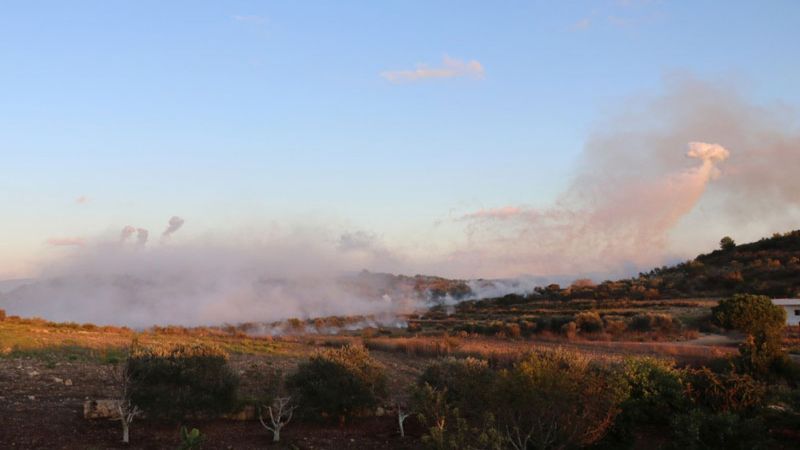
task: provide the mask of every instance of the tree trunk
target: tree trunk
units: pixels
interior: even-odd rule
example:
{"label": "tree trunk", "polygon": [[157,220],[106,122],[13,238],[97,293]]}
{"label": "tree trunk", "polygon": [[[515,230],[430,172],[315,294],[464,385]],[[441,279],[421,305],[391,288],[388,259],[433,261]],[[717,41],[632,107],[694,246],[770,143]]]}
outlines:
{"label": "tree trunk", "polygon": [[122,439],[123,443],[128,444],[129,442],[129,425],[126,420],[125,421],[124,418],[121,420],[123,431],[123,437]]}
{"label": "tree trunk", "polygon": [[280,428],[275,427],[277,428],[273,431],[273,442],[279,442],[280,438]]}

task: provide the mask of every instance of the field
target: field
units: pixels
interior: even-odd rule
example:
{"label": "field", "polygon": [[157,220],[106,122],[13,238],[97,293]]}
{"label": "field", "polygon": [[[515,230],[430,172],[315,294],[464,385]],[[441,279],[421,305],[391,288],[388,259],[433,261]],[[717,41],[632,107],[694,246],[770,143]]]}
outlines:
{"label": "field", "polygon": [[[6,418],[0,432],[2,448],[118,448],[175,448],[180,442],[176,426],[143,419],[132,426],[132,446],[124,447],[119,442],[119,423],[107,420],[84,420],[83,405],[86,400],[109,398],[113,394],[109,368],[126,357],[126,349],[134,340],[143,345],[165,345],[196,343],[216,345],[230,354],[230,364],[241,377],[243,395],[256,388],[257,372],[268,367],[290,372],[320,348],[333,348],[349,343],[363,343],[387,370],[390,391],[401,391],[414,382],[427,365],[444,356],[483,358],[496,366],[509,367],[527,353],[564,347],[597,359],[617,361],[629,355],[647,355],[674,360],[680,364],[698,366],[736,353],[736,336],[701,332],[686,325],[667,332],[657,331],[577,333],[567,336],[547,330],[536,333],[508,333],[507,324],[553,316],[575,315],[585,311],[598,311],[607,323],[642,313],[669,313],[685,324],[697,325],[714,301],[678,301],[655,302],[535,302],[513,305],[467,303],[449,312],[438,310],[409,318],[409,328],[369,329],[334,335],[299,335],[279,337],[249,335],[236,328],[200,328],[162,327],[138,332],[125,328],[47,322],[43,320],[8,317],[0,323],[0,414]],[[418,448],[423,430],[413,418],[408,421],[406,438],[400,438],[390,402],[380,408],[386,414],[357,417],[343,426],[296,422],[287,427],[281,445],[289,448]],[[269,441],[269,434],[254,419],[196,419],[189,424],[202,430],[209,448],[263,448]],[[466,332],[468,326],[489,330],[500,327],[496,332]]]}

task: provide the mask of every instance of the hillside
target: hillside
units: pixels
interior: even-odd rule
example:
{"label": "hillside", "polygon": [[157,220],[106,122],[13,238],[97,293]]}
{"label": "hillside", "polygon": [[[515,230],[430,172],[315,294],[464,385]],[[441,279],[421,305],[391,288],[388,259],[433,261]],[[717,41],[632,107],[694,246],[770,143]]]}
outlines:
{"label": "hillside", "polygon": [[631,279],[603,282],[596,285],[585,279],[565,288],[555,285],[535,289],[534,295],[538,297],[561,299],[587,298],[592,299],[608,299],[617,298],[640,299],[716,297],[728,296],[737,293],[754,293],[776,297],[795,296],[800,294],[800,229],[782,234],[777,233],[771,237],[750,243],[733,246],[697,256],[692,260],[669,267],[656,268]]}

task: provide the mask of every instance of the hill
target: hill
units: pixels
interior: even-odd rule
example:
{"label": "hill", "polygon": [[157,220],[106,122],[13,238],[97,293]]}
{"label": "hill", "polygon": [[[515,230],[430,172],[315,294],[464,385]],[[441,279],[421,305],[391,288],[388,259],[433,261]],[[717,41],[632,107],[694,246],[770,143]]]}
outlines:
{"label": "hill", "polygon": [[579,281],[565,288],[553,284],[535,289],[533,296],[556,299],[611,299],[615,298],[642,299],[717,297],[729,296],[736,293],[750,293],[767,295],[773,297],[792,297],[800,294],[800,229],[782,234],[778,233],[753,243],[730,245],[707,254],[702,254],[691,260],[669,267],[656,268],[647,273],[640,273],[637,277],[615,281],[605,281],[596,285],[587,280]]}

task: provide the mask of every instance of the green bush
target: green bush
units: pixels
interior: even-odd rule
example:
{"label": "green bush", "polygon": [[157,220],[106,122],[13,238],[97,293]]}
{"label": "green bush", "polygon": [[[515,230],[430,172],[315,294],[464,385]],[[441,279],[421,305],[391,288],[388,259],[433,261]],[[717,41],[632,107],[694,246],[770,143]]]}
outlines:
{"label": "green bush", "polygon": [[712,310],[715,320],[722,327],[741,331],[747,334],[748,338],[740,347],[740,357],[738,361],[741,370],[761,377],[767,376],[772,372],[777,372],[780,367],[788,367],[787,358],[782,348],[782,335],[786,320],[786,311],[782,308],[773,304],[769,297],[745,294],[741,294],[722,301]]}
{"label": "green bush", "polygon": [[356,414],[364,412],[376,406],[380,400],[386,396],[386,378],[383,367],[369,356],[368,350],[361,346],[347,345],[338,349],[321,351],[299,366],[297,372],[287,378],[287,387],[300,408],[298,412],[311,419],[338,418],[342,420]]}
{"label": "green bush", "polygon": [[768,433],[763,419],[759,417],[747,418],[731,412],[711,412],[701,409],[696,409],[687,413],[674,416],[671,421],[672,432],[670,448],[677,450],[705,450],[709,449],[730,450],[754,450],[775,448],[771,438]]}
{"label": "green bush", "polygon": [[501,429],[513,448],[572,448],[594,444],[605,435],[619,412],[620,403],[626,396],[624,384],[618,374],[578,353],[559,350],[531,355],[517,364],[513,369],[501,372],[497,381],[492,410]]}
{"label": "green bush", "polygon": [[227,364],[227,356],[221,349],[204,345],[178,345],[166,348],[146,348],[138,346],[133,346],[125,369],[130,380],[131,402],[144,411],[148,417],[177,420],[190,416],[205,415],[216,415],[231,411],[236,404],[236,393],[239,379]]}
{"label": "green bush", "polygon": [[628,328],[633,331],[644,332],[657,331],[667,333],[674,331],[681,325],[668,313],[642,313],[634,316],[629,323]]}
{"label": "green bush", "polygon": [[603,321],[598,313],[594,311],[590,311],[588,312],[583,312],[579,313],[575,316],[575,320],[578,330],[584,333],[593,333],[603,331]]}
{"label": "green bush", "polygon": [[[415,387],[413,396],[419,422],[425,426],[427,430],[421,439],[425,447],[435,450],[501,450],[507,448],[505,437],[501,435],[495,424],[493,415],[485,410],[486,405],[480,410],[480,420],[469,420],[463,416],[460,409],[448,403],[446,388],[438,390],[425,382]],[[476,410],[473,415],[478,415]]]}
{"label": "green bush", "polygon": [[419,386],[428,385],[439,392],[443,392],[448,404],[459,409],[465,417],[475,417],[476,413],[484,410],[492,395],[491,387],[496,375],[489,367],[486,361],[470,358],[462,359],[448,358],[428,366],[418,379]]}
{"label": "green bush", "polygon": [[732,298],[721,301],[716,307],[712,308],[712,312],[718,324],[726,329],[735,329],[754,336],[773,333],[782,330],[786,322],[786,313],[784,309],[773,304],[770,298],[765,296],[744,294],[736,294]]}

